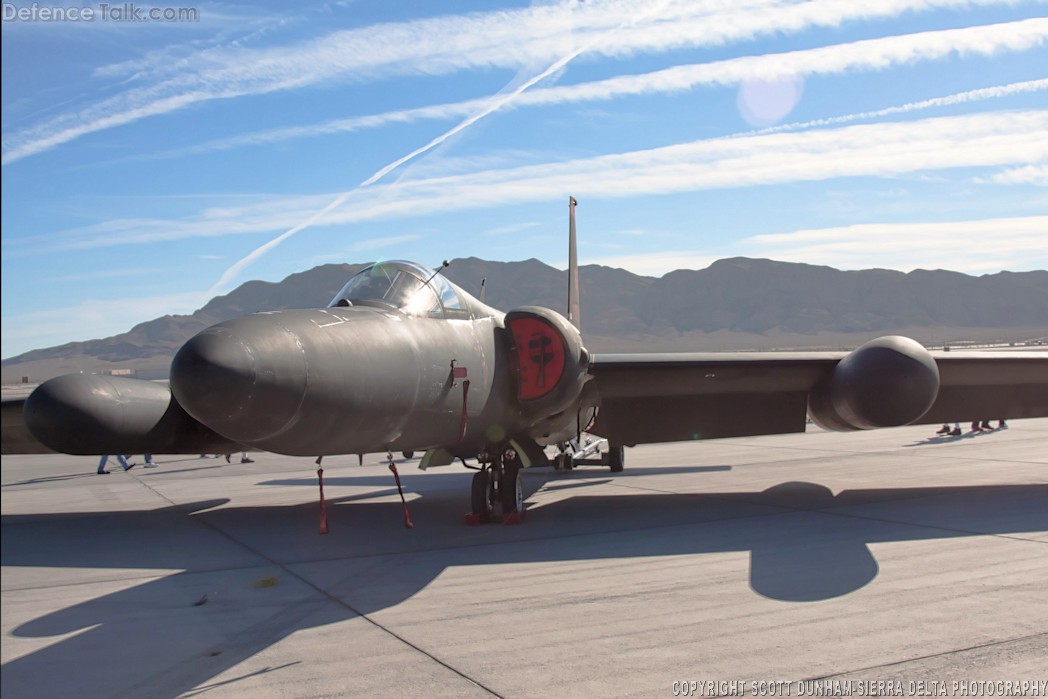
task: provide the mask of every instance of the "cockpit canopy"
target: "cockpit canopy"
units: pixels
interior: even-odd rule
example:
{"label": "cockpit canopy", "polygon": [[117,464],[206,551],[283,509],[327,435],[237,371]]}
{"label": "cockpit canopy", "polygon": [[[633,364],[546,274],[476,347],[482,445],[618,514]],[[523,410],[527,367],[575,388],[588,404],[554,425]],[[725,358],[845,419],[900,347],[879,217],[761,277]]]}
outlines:
{"label": "cockpit canopy", "polygon": [[354,275],[334,298],[328,307],[364,305],[397,309],[408,315],[433,317],[469,317],[469,311],[463,304],[454,286],[438,273],[421,265],[412,262],[397,260],[374,263]]}

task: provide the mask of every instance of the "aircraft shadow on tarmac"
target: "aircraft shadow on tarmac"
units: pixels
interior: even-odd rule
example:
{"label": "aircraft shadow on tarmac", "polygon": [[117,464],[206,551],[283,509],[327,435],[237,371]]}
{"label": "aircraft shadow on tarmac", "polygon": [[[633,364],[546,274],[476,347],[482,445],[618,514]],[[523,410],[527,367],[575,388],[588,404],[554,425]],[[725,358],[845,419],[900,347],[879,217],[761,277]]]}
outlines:
{"label": "aircraft shadow on tarmac", "polygon": [[915,442],[902,446],[907,447],[923,446],[941,444],[949,444],[977,438],[989,437],[995,432],[1000,431],[999,427],[998,429],[986,429],[978,431],[963,431],[960,435],[946,434],[937,434]]}
{"label": "aircraft shadow on tarmac", "polygon": [[[40,477],[0,484],[0,488],[11,488],[23,486],[82,479],[95,480],[97,475],[94,469],[86,472],[45,477]],[[175,461],[164,461],[164,473],[168,475],[174,473],[182,474],[197,471],[206,471],[219,469],[227,464],[178,469],[167,467]],[[118,468],[110,466],[110,472],[119,472]],[[135,464],[136,467],[142,464]]]}
{"label": "aircraft shadow on tarmac", "polygon": [[[463,488],[463,474],[461,470],[457,471],[417,473],[400,473],[400,479],[406,484],[415,482],[415,479],[424,479],[419,483],[424,483],[426,491],[454,489],[461,493]],[[568,472],[555,472],[548,469],[536,469],[527,469],[523,472],[533,491],[539,483],[575,479],[585,484],[595,477],[607,477],[607,469],[597,471],[578,469]],[[615,474],[616,479],[662,475],[675,475],[731,471],[732,466],[727,465],[715,466],[674,466],[647,468],[635,471],[623,471]],[[326,486],[380,486],[393,484],[393,475],[343,476],[335,476],[325,475],[324,482]],[[286,478],[261,482],[257,485],[288,487],[286,486],[305,486],[317,488],[317,478]]]}
{"label": "aircraft shadow on tarmac", "polygon": [[[856,490],[836,494],[813,483],[784,483],[760,492],[669,494],[606,486],[606,474],[594,482],[594,494],[585,494],[583,477],[569,496],[531,508],[524,526],[465,527],[462,523],[461,476],[454,492],[442,492],[443,483],[431,483],[424,496],[410,500],[416,528],[405,530],[393,489],[329,500],[330,535],[317,536],[317,503],[284,506],[226,507],[223,499],[147,511],[3,516],[2,565],[98,569],[142,569],[147,582],[111,592],[24,623],[13,630],[13,636],[41,638],[81,632],[9,662],[3,668],[2,690],[16,696],[32,688],[34,696],[140,694],[172,696],[187,692],[297,631],[380,611],[411,598],[449,567],[750,551],[750,587],[763,596],[792,603],[824,600],[852,593],[875,579],[879,569],[868,544],[1048,530],[1048,484]],[[549,479],[531,475],[526,481],[532,500]],[[369,475],[354,484],[385,485]]]}

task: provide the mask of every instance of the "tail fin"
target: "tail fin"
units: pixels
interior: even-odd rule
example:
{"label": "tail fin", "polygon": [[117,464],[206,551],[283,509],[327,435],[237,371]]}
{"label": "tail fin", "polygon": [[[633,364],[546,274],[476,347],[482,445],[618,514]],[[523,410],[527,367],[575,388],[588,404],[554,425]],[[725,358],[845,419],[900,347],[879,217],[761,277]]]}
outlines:
{"label": "tail fin", "polygon": [[578,270],[575,215],[576,199],[570,195],[569,200],[569,250],[568,273],[568,319],[576,328],[580,329],[579,277]]}

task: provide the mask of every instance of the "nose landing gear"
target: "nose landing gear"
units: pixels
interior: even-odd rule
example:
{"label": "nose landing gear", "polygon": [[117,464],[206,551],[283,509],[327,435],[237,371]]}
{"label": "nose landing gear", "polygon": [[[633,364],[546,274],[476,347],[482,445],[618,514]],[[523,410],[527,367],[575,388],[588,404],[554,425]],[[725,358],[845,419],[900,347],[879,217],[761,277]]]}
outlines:
{"label": "nose landing gear", "polygon": [[523,481],[521,471],[521,460],[513,449],[506,449],[492,454],[481,454],[481,469],[474,474],[471,491],[471,513],[466,516],[466,523],[473,525],[500,521],[505,524],[521,523],[524,511]]}

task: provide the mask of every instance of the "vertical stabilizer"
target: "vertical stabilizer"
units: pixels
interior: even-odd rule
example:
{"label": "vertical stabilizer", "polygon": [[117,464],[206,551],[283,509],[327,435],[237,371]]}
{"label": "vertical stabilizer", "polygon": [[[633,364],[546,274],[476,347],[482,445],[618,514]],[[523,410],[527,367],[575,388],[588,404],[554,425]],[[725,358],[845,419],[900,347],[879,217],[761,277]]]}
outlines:
{"label": "vertical stabilizer", "polygon": [[580,328],[579,274],[578,270],[575,213],[577,202],[572,195],[569,199],[569,244],[568,277],[568,320],[579,330]]}

